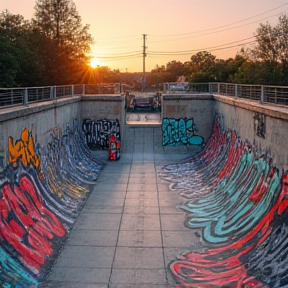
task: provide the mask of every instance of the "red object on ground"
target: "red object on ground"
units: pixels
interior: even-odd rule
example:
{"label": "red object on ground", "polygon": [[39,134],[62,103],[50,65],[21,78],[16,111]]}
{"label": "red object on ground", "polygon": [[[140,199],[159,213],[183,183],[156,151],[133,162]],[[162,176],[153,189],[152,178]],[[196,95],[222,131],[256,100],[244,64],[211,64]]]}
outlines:
{"label": "red object on ground", "polygon": [[120,156],[120,140],[117,139],[113,133],[109,138],[109,160],[114,161],[119,160]]}

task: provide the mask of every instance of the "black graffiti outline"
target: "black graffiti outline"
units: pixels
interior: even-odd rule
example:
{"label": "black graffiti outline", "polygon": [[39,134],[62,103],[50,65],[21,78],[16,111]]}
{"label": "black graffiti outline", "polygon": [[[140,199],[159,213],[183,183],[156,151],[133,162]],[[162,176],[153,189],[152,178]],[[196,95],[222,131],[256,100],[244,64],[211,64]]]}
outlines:
{"label": "black graffiti outline", "polygon": [[109,137],[113,134],[117,140],[121,141],[120,128],[120,124],[118,119],[113,120],[109,119],[94,120],[90,119],[84,119],[83,122],[82,126],[82,130],[84,131],[86,139],[86,142],[90,149],[98,149],[96,148],[108,149]]}

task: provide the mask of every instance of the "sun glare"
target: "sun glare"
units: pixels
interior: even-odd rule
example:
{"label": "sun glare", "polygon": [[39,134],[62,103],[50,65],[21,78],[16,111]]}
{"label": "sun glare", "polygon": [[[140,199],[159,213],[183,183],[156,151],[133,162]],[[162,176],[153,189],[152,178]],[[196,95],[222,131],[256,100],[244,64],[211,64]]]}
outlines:
{"label": "sun glare", "polygon": [[94,57],[90,60],[90,64],[89,64],[92,68],[96,68],[100,63],[98,58]]}

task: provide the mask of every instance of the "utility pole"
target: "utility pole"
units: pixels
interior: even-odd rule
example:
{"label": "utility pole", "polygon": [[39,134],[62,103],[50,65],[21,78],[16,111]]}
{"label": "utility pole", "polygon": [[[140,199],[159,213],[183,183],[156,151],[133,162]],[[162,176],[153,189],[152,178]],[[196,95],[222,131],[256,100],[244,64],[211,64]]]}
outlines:
{"label": "utility pole", "polygon": [[146,82],[145,67],[145,59],[147,55],[146,54],[146,38],[147,34],[142,34],[143,36],[143,73],[142,86],[143,86],[142,90],[144,91],[146,86]]}

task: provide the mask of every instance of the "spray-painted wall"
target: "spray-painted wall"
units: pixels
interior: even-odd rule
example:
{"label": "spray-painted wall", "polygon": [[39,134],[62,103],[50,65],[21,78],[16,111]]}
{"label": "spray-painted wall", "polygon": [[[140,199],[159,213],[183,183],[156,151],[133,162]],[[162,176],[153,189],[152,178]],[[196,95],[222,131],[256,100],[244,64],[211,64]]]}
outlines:
{"label": "spray-painted wall", "polygon": [[213,96],[209,94],[200,94],[191,95],[185,94],[181,95],[171,94],[163,94],[161,99],[162,105],[162,119],[186,119],[188,118],[193,119],[193,130],[198,136],[203,138],[204,143],[208,140],[212,132],[212,128],[213,118],[215,114],[214,108],[214,104]]}
{"label": "spray-painted wall", "polygon": [[45,143],[47,135],[54,127],[61,127],[64,129],[65,125],[76,119],[80,121],[81,117],[81,97],[74,97],[70,99],[61,99],[50,102],[45,102],[34,104],[28,107],[19,107],[7,110],[0,110],[0,156],[4,157],[4,163],[7,164],[8,149],[7,145],[9,137],[16,139],[18,139],[21,131],[24,127],[31,129],[33,135],[37,142],[41,143]]}
{"label": "spray-painted wall", "polygon": [[[287,115],[278,110],[260,108],[259,103],[248,103],[235,99],[207,96],[185,96],[168,95],[163,98],[162,117],[180,119],[185,117],[194,119],[199,135],[205,139],[206,149],[185,164],[183,169],[178,165],[168,167],[161,177],[173,183],[169,186],[178,191],[189,201],[181,206],[186,216],[185,225],[192,229],[199,229],[202,238],[208,243],[212,245],[210,251],[193,251],[182,256],[170,263],[169,268],[179,287],[190,287],[192,283],[200,287],[217,286],[241,283],[256,287],[260,283],[277,282],[278,276],[287,284],[287,257],[282,257],[282,252],[287,255],[287,171],[282,168],[287,162]],[[14,287],[28,287],[42,279],[52,263],[76,218],[79,210],[100,172],[102,164],[91,156],[84,141],[85,137],[81,128],[82,118],[101,119],[123,119],[122,100],[104,101],[87,99],[81,103],[81,98],[76,98],[32,105],[27,108],[4,110],[0,111],[0,141],[4,164],[0,170],[0,263],[1,267],[0,284],[13,283]],[[221,116],[212,130],[216,110]],[[193,183],[193,175],[199,172],[198,183]],[[275,273],[275,263],[280,265]],[[202,187],[194,191],[193,187]],[[204,279],[202,284],[196,281]],[[197,270],[198,275],[191,275]],[[213,137],[209,138],[213,130]]]}
{"label": "spray-painted wall", "polygon": [[93,158],[85,142],[85,138],[80,125],[76,120],[66,124],[64,130],[61,126],[50,129],[46,136],[46,141],[41,143],[37,141],[37,134],[30,128],[19,128],[19,136],[15,138],[9,135],[7,144],[8,164],[1,168],[0,173],[0,261],[1,268],[0,281],[0,287],[10,287],[21,288],[36,287],[39,282],[44,279],[58,254],[61,246],[65,242],[74,223],[87,197],[92,190],[103,166],[102,162]]}
{"label": "spray-painted wall", "polygon": [[[92,157],[85,140],[85,135],[82,129],[81,97],[74,97],[69,99],[62,99],[51,102],[44,102],[16,109],[6,109],[0,111],[0,127],[1,151],[2,159],[0,169],[0,264],[1,268],[0,279],[0,286],[20,288],[34,287],[45,278],[58,254],[62,244],[66,241],[70,231],[87,197],[92,190],[103,166],[102,162]],[[97,107],[93,107],[96,114],[97,114]]]}
{"label": "spray-painted wall", "polygon": [[236,131],[225,128],[225,115],[218,115],[215,121],[212,136],[202,151],[196,155],[184,160],[180,163],[164,166],[160,177],[168,181],[169,186],[174,193],[179,193],[183,198],[183,203],[178,206],[182,210],[185,217],[184,225],[188,228],[193,229],[205,245],[205,249],[197,248],[187,253],[187,251],[171,262],[168,267],[177,288],[192,287],[272,287],[277,288],[288,286],[288,273],[287,258],[288,248],[287,239],[288,223],[287,219],[288,209],[287,193],[288,171],[273,165],[273,160],[267,152],[256,145],[240,138]]}
{"label": "spray-painted wall", "polygon": [[[265,287],[284,287],[288,286],[287,253],[287,231],[288,225],[287,218],[288,204],[287,200],[288,164],[287,152],[288,134],[288,112],[286,107],[262,105],[256,102],[214,95],[214,112],[217,116],[215,121],[212,135],[206,143],[205,148],[198,154],[180,163],[165,166],[160,176],[168,181],[170,189],[183,197],[183,204],[178,206],[185,214],[184,225],[188,228],[193,229],[205,245],[205,250],[201,249],[183,253],[168,265],[170,274],[174,280],[177,288],[190,287]],[[188,117],[184,108],[182,114],[176,113],[178,118]],[[201,121],[194,116],[195,122],[201,125]],[[175,114],[176,107],[169,109]]]}
{"label": "spray-painted wall", "polygon": [[84,119],[83,121],[82,128],[83,132],[84,130],[87,145],[91,149],[95,149],[99,148],[104,149],[108,149],[110,136],[113,134],[119,143],[121,140],[120,128],[120,124],[118,119],[103,119],[95,121],[92,119]]}
{"label": "spray-painted wall", "polygon": [[257,143],[258,146],[268,151],[273,159],[276,166],[285,166],[288,162],[288,149],[286,149],[288,141],[288,113],[287,108],[279,106],[268,105],[262,104],[256,101],[250,101],[233,97],[205,94],[187,95],[166,94],[162,96],[162,119],[165,118],[179,119],[192,118],[198,135],[204,139],[205,144],[209,138],[212,130],[213,117],[217,113],[224,116],[226,128],[235,130],[241,138],[247,140],[251,143]]}
{"label": "spray-painted wall", "polygon": [[124,138],[124,134],[125,104],[125,100],[124,96],[119,94],[120,95],[98,96],[86,96],[82,98],[81,109],[82,119],[91,119],[94,121],[105,119],[118,119],[120,125],[120,129],[121,129],[120,133]]}
{"label": "spray-painted wall", "polygon": [[284,107],[278,106],[260,104],[259,102],[248,101],[224,96],[214,95],[215,100],[215,111],[224,116],[225,120],[225,125],[230,129],[235,129],[241,138],[247,140],[251,143],[257,143],[257,145],[263,149],[268,151],[273,159],[274,164],[281,167],[287,165],[288,161],[288,151],[287,147],[288,139],[288,109]]}

